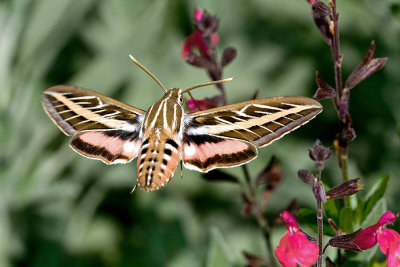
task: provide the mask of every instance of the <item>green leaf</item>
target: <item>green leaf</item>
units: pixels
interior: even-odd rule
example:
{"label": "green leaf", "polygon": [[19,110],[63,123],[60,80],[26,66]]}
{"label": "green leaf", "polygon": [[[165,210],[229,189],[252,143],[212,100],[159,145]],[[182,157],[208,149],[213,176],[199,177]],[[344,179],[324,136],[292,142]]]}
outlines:
{"label": "green leaf", "polygon": [[298,210],[298,215],[302,223],[311,229],[315,232],[317,232],[317,225],[316,214],[313,210],[306,208],[302,208]]}
{"label": "green leaf", "polygon": [[340,210],[339,221],[339,226],[344,232],[349,233],[353,232],[354,229],[353,228],[354,213],[352,209],[348,207],[345,207]]}
{"label": "green leaf", "polygon": [[211,243],[208,251],[207,262],[207,267],[221,267],[228,266],[226,267],[232,266],[233,262],[232,258],[230,255],[230,251],[231,251],[228,247],[228,245],[218,228],[214,227],[211,230]]}
{"label": "green leaf", "polygon": [[373,267],[376,262],[376,256],[375,256],[373,257],[372,258],[367,264],[366,267]]}
{"label": "green leaf", "polygon": [[396,19],[400,21],[400,4],[397,4],[395,3],[391,5],[390,8],[393,15]]}
{"label": "green leaf", "polygon": [[337,208],[336,203],[334,200],[328,200],[323,206],[326,214],[328,218],[330,218],[336,222],[338,221],[339,216],[339,212]]}
{"label": "green leaf", "polygon": [[362,228],[365,228],[373,224],[376,224],[379,220],[382,215],[387,211],[387,204],[385,199],[383,198],[382,198],[375,204],[369,214],[366,216],[361,225]]}
{"label": "green leaf", "polygon": [[357,200],[357,205],[355,210],[354,211],[354,220],[355,220],[353,225],[355,230],[359,228],[361,223],[363,219],[363,213],[365,205],[365,201],[363,199],[359,198]]}
{"label": "green leaf", "polygon": [[376,182],[368,193],[366,199],[366,206],[364,210],[364,218],[368,216],[371,211],[378,201],[383,197],[385,192],[390,178],[389,174],[385,174]]}

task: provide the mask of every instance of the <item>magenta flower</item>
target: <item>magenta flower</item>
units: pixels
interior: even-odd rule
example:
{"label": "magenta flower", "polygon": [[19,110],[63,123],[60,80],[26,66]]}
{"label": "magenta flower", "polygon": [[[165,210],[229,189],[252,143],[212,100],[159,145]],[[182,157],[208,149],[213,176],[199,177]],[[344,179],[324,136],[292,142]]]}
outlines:
{"label": "magenta flower", "polygon": [[195,112],[205,110],[216,107],[217,106],[214,100],[212,99],[206,98],[204,99],[190,99],[187,101],[187,105],[190,112]]}
{"label": "magenta flower", "polygon": [[285,224],[288,231],[281,239],[279,244],[274,252],[275,255],[280,263],[285,267],[296,267],[298,263],[302,267],[310,266],[316,262],[318,258],[318,247],[316,243],[308,240],[307,236],[300,230],[296,221],[294,217],[288,212],[284,211],[280,215]]}
{"label": "magenta flower", "polygon": [[197,7],[196,6],[194,14],[194,18],[198,21],[202,21],[201,20],[203,16],[203,12],[204,14],[203,10]]}
{"label": "magenta flower", "polygon": [[[211,45],[215,46],[218,44],[219,38],[216,32],[216,26],[215,29],[209,29],[204,26],[217,23],[211,19],[215,19],[199,8],[196,8],[194,14],[195,24],[196,28],[194,32],[187,37],[183,42],[181,48],[181,54],[182,58],[186,59],[190,55],[195,55],[197,50],[201,57],[206,58],[208,57],[209,45],[204,38],[210,35],[209,30],[212,30],[211,35]],[[211,20],[211,24],[209,21]]]}
{"label": "magenta flower", "polygon": [[354,241],[354,243],[358,245],[359,248],[364,250],[372,247],[378,243],[382,252],[387,256],[387,261],[388,267],[395,267],[400,266],[400,235],[395,231],[390,229],[382,228],[386,224],[392,223],[399,217],[391,212],[385,212],[377,223],[366,228],[360,231],[360,232]]}

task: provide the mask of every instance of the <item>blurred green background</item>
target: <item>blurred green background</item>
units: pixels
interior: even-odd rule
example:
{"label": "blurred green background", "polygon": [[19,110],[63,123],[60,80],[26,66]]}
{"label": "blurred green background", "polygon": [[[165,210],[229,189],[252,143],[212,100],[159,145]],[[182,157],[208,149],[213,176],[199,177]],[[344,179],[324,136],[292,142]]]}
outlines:
{"label": "blurred green background", "polygon": [[[46,115],[41,106],[41,92],[52,85],[69,84],[91,89],[143,109],[147,108],[163,94],[162,90],[127,57],[131,54],[147,67],[168,87],[186,88],[210,80],[204,71],[186,64],[180,57],[180,43],[192,30],[193,9],[198,5],[220,18],[220,55],[224,47],[233,46],[238,50],[238,56],[225,70],[225,77],[236,77],[226,86],[229,103],[248,100],[258,88],[260,97],[283,95],[299,95],[312,96],[316,89],[314,72],[318,69],[327,82],[334,84],[330,51],[314,24],[308,3],[304,0],[267,1],[263,0],[177,0],[173,1],[107,0],[1,0],[0,6],[0,266],[244,266],[243,250],[260,255],[266,255],[264,240],[254,220],[240,216],[241,205],[240,190],[236,184],[205,181],[198,172],[183,170],[183,180],[177,175],[167,187],[151,194],[139,189],[132,195],[128,193],[136,182],[136,163],[111,166],[79,156],[68,147],[69,138],[62,134]],[[390,57],[386,67],[352,90],[351,107],[357,138],[350,146],[350,174],[352,178],[360,177],[366,188],[385,172],[392,175],[387,198],[389,209],[399,213],[400,134],[400,2],[395,0],[338,0],[342,46],[344,78],[359,63],[371,40],[376,40],[376,57]],[[269,203],[268,217],[277,216],[293,199],[297,199],[300,207],[314,207],[314,198],[309,187],[297,179],[296,171],[301,168],[313,169],[307,150],[317,137],[330,146],[338,128],[337,117],[329,101],[323,101],[324,112],[309,124],[260,151],[259,157],[248,165],[253,178],[266,166],[273,154],[278,157],[287,176]],[[325,181],[331,185],[341,183],[340,172],[333,156],[325,172]],[[212,86],[193,91],[196,98],[210,97],[218,93]],[[272,236],[275,247],[284,229],[277,227]],[[231,168],[223,171],[242,177],[242,168]]]}

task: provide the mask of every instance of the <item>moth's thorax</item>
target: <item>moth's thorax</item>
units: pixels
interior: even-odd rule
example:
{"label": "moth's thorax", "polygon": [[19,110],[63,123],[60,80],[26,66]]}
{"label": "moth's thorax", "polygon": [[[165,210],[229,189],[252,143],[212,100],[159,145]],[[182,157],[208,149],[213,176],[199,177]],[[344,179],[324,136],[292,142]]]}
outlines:
{"label": "moth's thorax", "polygon": [[181,103],[183,98],[182,97],[182,93],[181,89],[177,88],[171,88],[165,93],[162,99],[166,99],[167,98],[171,100],[174,100],[180,103]]}
{"label": "moth's thorax", "polygon": [[143,126],[143,133],[151,129],[165,129],[175,133],[179,133],[181,129],[181,125],[184,112],[182,105],[182,95],[181,90],[177,88],[174,88],[167,91],[163,97],[152,105],[148,110],[145,115]]}
{"label": "moth's thorax", "polygon": [[181,150],[180,143],[183,119],[182,94],[179,88],[174,88],[167,91],[164,96],[150,107],[146,113],[142,128],[143,144],[140,151],[137,165],[138,167],[138,184],[147,191],[153,191],[167,184],[175,172],[181,157]]}

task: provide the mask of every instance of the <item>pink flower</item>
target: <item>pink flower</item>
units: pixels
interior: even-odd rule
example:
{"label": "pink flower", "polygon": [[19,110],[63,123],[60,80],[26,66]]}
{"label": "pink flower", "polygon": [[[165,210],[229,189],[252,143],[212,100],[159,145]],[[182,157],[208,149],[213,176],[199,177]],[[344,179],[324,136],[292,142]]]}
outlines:
{"label": "pink flower", "polygon": [[379,233],[378,231],[378,242],[382,252],[386,255],[387,255],[387,261],[388,267],[395,267],[400,266],[400,236],[396,231],[389,229],[382,228],[382,231]]}
{"label": "pink flower", "polygon": [[[209,47],[207,45],[204,41],[203,35],[205,35],[201,32],[199,31],[195,31],[185,39],[182,44],[181,51],[181,55],[184,59],[185,58],[196,50],[199,52],[202,57],[206,57],[208,52]],[[217,46],[219,38],[217,34],[213,32],[212,37],[212,43]]]}
{"label": "pink flower", "polygon": [[[198,51],[201,57],[207,57],[208,55],[209,45],[204,41],[205,34],[204,30],[209,30],[207,29],[201,30],[206,27],[204,26],[210,24],[202,21],[206,15],[208,21],[213,19],[216,20],[216,18],[212,17],[206,12],[199,8],[196,8],[194,14],[195,21],[195,25],[197,25],[196,30],[185,39],[182,44],[181,49],[181,54],[182,58],[186,59],[189,54],[195,54],[196,49]],[[211,34],[211,45],[217,46],[219,39],[217,33],[213,32]]]}
{"label": "pink flower", "polygon": [[217,106],[213,100],[208,98],[204,98],[206,99],[197,100],[199,99],[190,99],[187,101],[187,105],[190,112],[195,112],[204,110],[216,107]]}
{"label": "pink flower", "polygon": [[203,16],[203,10],[197,7],[196,6],[194,14],[194,18],[198,21],[202,21],[201,20]]}
{"label": "pink flower", "polygon": [[372,247],[378,243],[382,252],[387,256],[387,261],[388,267],[395,267],[400,266],[400,235],[396,231],[389,229],[383,228],[384,224],[392,223],[399,217],[391,212],[385,212],[377,223],[366,228],[360,231],[360,232],[354,241],[354,243],[358,245],[359,248],[364,250]]}
{"label": "pink flower", "polygon": [[301,266],[310,266],[316,262],[318,258],[318,247],[316,243],[308,240],[307,236],[300,230],[296,221],[294,217],[289,213],[289,212],[285,211],[281,213],[281,217],[285,224],[288,231],[281,239],[279,244],[274,252],[275,255],[280,263],[285,267],[296,267],[298,263]]}

